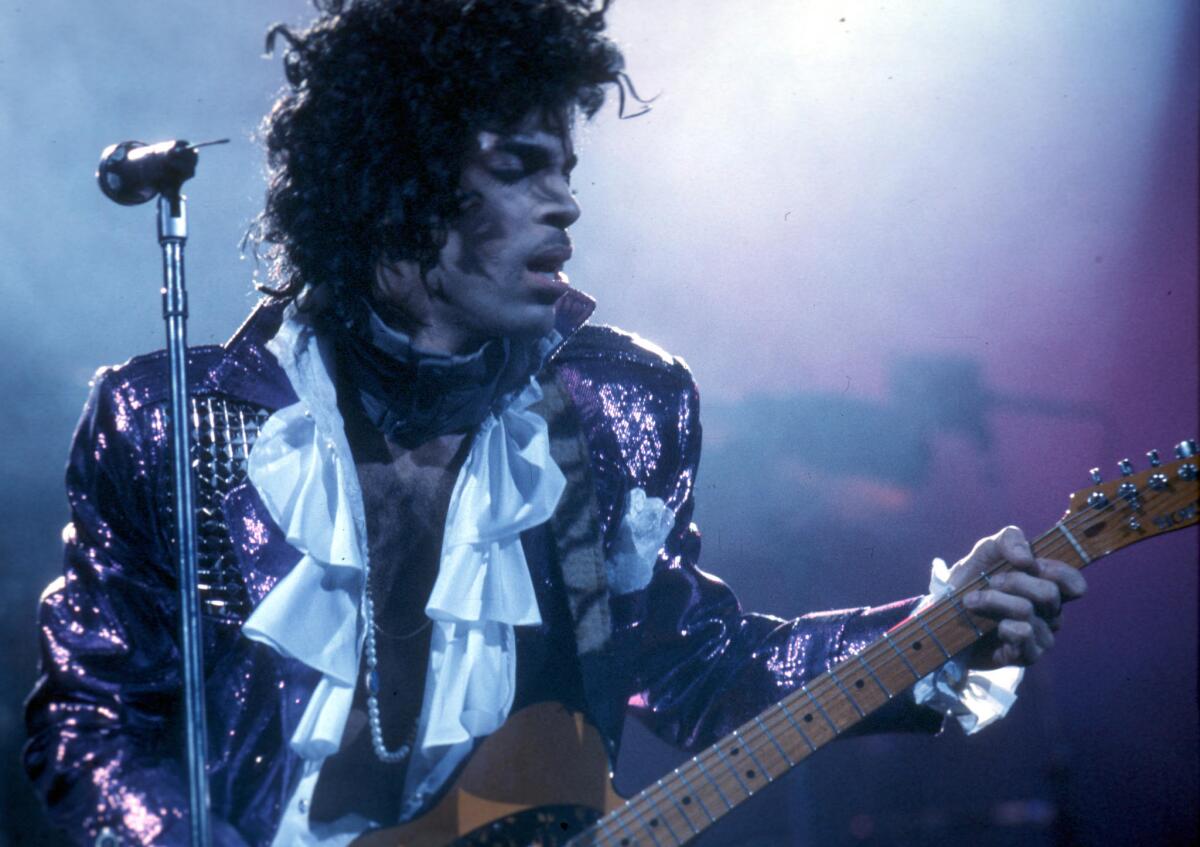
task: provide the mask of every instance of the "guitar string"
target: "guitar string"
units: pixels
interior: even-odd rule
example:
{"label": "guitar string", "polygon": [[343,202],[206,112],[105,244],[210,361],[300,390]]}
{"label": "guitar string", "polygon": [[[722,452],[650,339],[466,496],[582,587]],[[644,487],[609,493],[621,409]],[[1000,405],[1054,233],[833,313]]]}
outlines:
{"label": "guitar string", "polygon": [[[652,786],[627,802],[624,806],[597,822],[597,826],[607,828],[613,825],[623,828],[630,825],[639,825],[647,813],[652,813],[651,821],[663,815],[663,800],[668,799],[685,824],[691,829],[696,826],[672,798],[657,796],[668,793],[661,790],[656,791],[657,786]],[[759,717],[765,725],[775,722],[775,727],[758,728],[751,725],[744,725],[737,730],[748,753],[757,746],[758,751],[765,751],[771,739],[775,738],[776,732],[790,723],[782,713],[778,703],[773,707],[768,707]],[[717,751],[720,741],[695,756],[703,772],[709,769],[703,765],[710,765],[717,775],[714,779],[706,777],[705,782],[698,781],[702,788],[707,783],[718,792],[725,790],[732,791],[735,782],[724,771],[728,769],[732,770],[732,766],[722,762]],[[832,694],[836,685],[826,672],[813,682],[823,684],[823,687],[813,686],[806,689],[820,707],[833,702],[828,695]],[[887,673],[890,666],[897,665],[902,661],[889,652],[884,653],[887,659],[868,662],[871,667],[881,673]],[[854,699],[839,691],[835,702],[850,702]],[[858,722],[853,721],[844,727],[839,727],[831,740]],[[783,700],[787,701],[800,692],[797,690]],[[873,644],[856,655],[861,655],[877,644]],[[910,685],[894,696],[905,693],[912,686]],[[600,830],[596,833],[608,836],[608,832]],[[707,828],[708,824],[701,822],[700,829]],[[743,788],[743,792],[748,796],[751,792]],[[776,778],[765,772],[764,777]],[[682,766],[687,767],[693,763],[687,762]],[[806,758],[808,754],[802,753],[801,758]],[[784,772],[790,770],[790,766],[786,766]],[[824,741],[818,747],[823,746],[828,742]],[[999,569],[994,567],[992,573]],[[722,764],[725,767],[715,767]],[[644,824],[638,827],[644,829]],[[957,611],[953,615],[957,617]],[[839,666],[835,665],[834,670]],[[902,623],[902,627],[907,625]]]}
{"label": "guitar string", "polygon": [[[1162,493],[1148,487],[1144,489],[1137,489],[1135,497],[1111,501],[1102,507],[1094,507],[1081,511],[1058,522],[1049,530],[1032,540],[1030,544],[1036,558],[1052,558],[1063,553],[1074,553],[1078,556],[1072,544],[1059,533],[1059,525],[1075,529],[1096,519],[1097,515],[1112,512],[1136,510],[1131,500],[1144,500],[1148,502],[1162,498]],[[987,581],[982,574],[961,588],[949,593],[941,598],[921,615],[921,620],[936,631],[942,630],[948,622],[961,619],[963,613],[954,607],[962,596],[987,585]],[[751,736],[756,734],[758,741],[757,751],[765,751],[769,743],[779,743],[774,737],[776,731],[782,727],[786,728],[789,722],[777,703],[774,707],[768,707],[758,716],[765,727],[756,727],[753,719],[739,727],[737,730],[749,752]],[[856,702],[853,697],[840,691],[830,674],[827,672],[820,675],[813,685],[820,683],[823,687],[818,690],[814,687],[806,687],[809,694],[819,705],[825,705],[819,701],[824,700],[829,703]],[[656,810],[661,807],[661,800],[652,799],[651,795],[666,791],[654,791],[658,786],[651,786],[629,800],[626,804],[600,819],[594,825],[598,830],[610,821],[617,822],[617,818],[627,811],[633,812],[639,800],[643,801],[643,808],[647,805]],[[886,658],[867,663],[870,668],[882,673],[887,673],[889,668],[893,668],[903,661],[891,651],[881,651],[877,641],[869,645],[861,651],[836,664],[830,669],[834,671],[856,656],[860,656],[873,648],[883,653]],[[718,764],[716,751],[720,741],[693,757],[698,761],[707,756],[709,764]],[[918,620],[914,617],[897,625],[896,630],[902,630],[917,636]],[[1005,560],[983,573],[989,578],[1005,569],[1013,570],[1012,565]],[[689,827],[693,826],[683,810],[672,800],[672,804]],[[834,738],[859,722],[860,718],[835,731]],[[765,726],[774,718],[781,718],[773,731]],[[780,702],[786,702],[799,692],[798,688]],[[900,696],[909,690],[911,684],[892,696]],[[982,623],[996,625],[990,619],[982,618]],[[802,749],[800,758],[806,758],[812,751],[805,753]],[[1107,554],[1110,550],[1090,558],[1094,559]],[[1174,465],[1168,465],[1163,472],[1168,472]],[[1040,551],[1035,548],[1044,542],[1044,547]],[[1081,560],[1080,569],[1089,563]],[[732,781],[723,787],[732,788]],[[685,762],[682,767],[687,767],[691,762]],[[789,764],[785,769],[784,773],[791,769]],[[833,699],[829,698],[830,693],[836,695]],[[972,639],[971,643],[978,641],[977,637]],[[638,821],[631,821],[635,826]],[[700,828],[707,828],[707,823]],[[764,778],[771,776],[768,772]]]}
{"label": "guitar string", "polygon": [[[1100,508],[1093,508],[1056,523],[1053,528],[1034,539],[1029,545],[1033,548],[1046,541],[1042,550],[1034,550],[1034,556],[1040,558],[1050,558],[1062,553],[1073,552],[1074,545],[1059,536],[1055,536],[1053,541],[1047,542],[1048,538],[1058,530],[1060,525],[1077,527],[1095,519],[1097,513],[1115,512],[1120,509],[1131,510],[1134,506],[1124,499]],[[962,595],[988,584],[981,575],[967,585],[941,599],[922,614],[921,620],[936,629],[944,631],[945,624],[952,620],[961,619],[965,613],[955,606]],[[764,726],[756,727],[751,725],[754,721],[746,723],[738,730],[749,749],[752,733],[758,736],[758,748],[761,752],[767,749],[764,739],[777,743],[773,733],[766,727],[766,723],[781,714],[781,709],[769,707],[757,716]],[[820,675],[808,692],[817,703],[821,699],[831,702],[829,696],[837,684],[830,673]],[[655,793],[652,787],[629,801],[628,805],[612,812],[613,821],[626,808],[632,809],[640,798],[656,808],[660,805],[651,795]],[[891,653],[884,650],[885,660],[876,659],[873,663],[867,662],[868,666],[878,671],[886,673],[889,667],[900,661],[899,657],[892,658]],[[1008,562],[1002,562],[985,572],[989,577],[1005,568],[1012,569]],[[915,618],[905,623],[901,623],[897,629],[901,627],[914,635],[917,622]],[[715,750],[716,744],[697,755],[697,759],[708,754],[710,764],[716,764],[712,760],[716,755]],[[855,655],[860,656],[873,648],[880,653],[877,641]],[[850,702],[856,702],[853,697],[845,693],[838,691],[837,703],[844,697]],[[690,823],[683,811],[678,810],[685,823]],[[816,688],[816,684],[828,679],[821,689]],[[849,660],[844,660],[830,670],[835,670]],[[965,612],[969,620],[975,623],[975,619]],[[1156,499],[1158,495],[1153,493],[1149,499]],[[1081,561],[1080,567],[1086,566],[1087,562]],[[904,688],[900,693],[906,692],[911,685]],[[858,722],[852,721],[846,729]],[[983,618],[981,622],[989,623],[988,619]],[[1144,491],[1138,490],[1138,496],[1142,495]],[[807,757],[802,750],[801,758]],[[972,643],[980,639],[972,638]],[[792,699],[790,695],[783,700]],[[837,730],[835,736],[843,730]]]}
{"label": "guitar string", "polygon": [[[1049,530],[1030,542],[1036,558],[1051,558],[1062,553],[1075,552],[1074,545],[1057,533],[1060,525],[1077,529],[1082,525],[1094,521],[1098,514],[1132,511],[1163,497],[1162,492],[1154,489],[1137,489],[1135,497],[1128,499],[1123,497],[1102,507],[1092,507],[1060,521]],[[977,577],[969,584],[943,597],[920,616],[924,623],[944,632],[945,623],[955,620],[960,620],[964,613],[954,606],[961,596],[987,584],[982,575]],[[776,731],[787,723],[786,717],[779,708],[769,707],[757,716],[763,727],[753,726],[757,722],[753,719],[737,729],[749,753],[752,748],[762,752],[768,749],[768,743],[779,744],[773,732],[766,728],[766,723],[774,718],[783,717],[782,721],[777,721]],[[836,691],[836,682],[828,672],[821,675],[814,683],[825,681],[822,689],[808,688],[808,693],[817,701],[824,699],[827,703],[856,702],[847,692]],[[655,800],[651,795],[664,792],[656,792],[654,785],[630,800],[622,807],[614,811],[596,823],[597,834],[608,818],[617,823],[616,818],[627,810],[632,810],[639,800],[657,810],[661,805],[662,798]],[[901,661],[898,656],[893,658],[891,652],[884,652],[886,659],[868,663],[871,668],[886,673],[888,668]],[[709,764],[718,764],[714,759],[718,757],[717,748],[719,741],[696,756],[697,761],[706,756]],[[919,624],[916,618],[912,618],[895,628],[913,635],[919,635],[917,628]],[[860,656],[873,648],[880,653],[878,641],[834,666],[834,671],[855,656]],[[989,577],[1005,569],[1013,570],[1009,563],[1003,561],[985,572]],[[669,795],[668,798],[690,829],[695,826]],[[858,720],[853,721],[835,732],[835,737],[856,724]],[[806,758],[812,751],[797,750],[801,759]],[[892,696],[899,696],[911,688],[910,684]],[[751,736],[757,736],[757,748],[753,748]],[[784,772],[791,769],[786,757],[782,757],[786,766]],[[1098,558],[1114,550],[1110,549],[1098,554],[1093,558]],[[1133,501],[1142,500],[1146,492],[1146,502],[1135,505]],[[726,788],[732,788],[732,784],[726,775]],[[799,692],[794,692],[781,702],[785,702]],[[1081,560],[1079,569],[1090,563]],[[1045,542],[1042,550],[1037,550],[1036,546]],[[991,623],[989,619],[981,618],[982,622],[986,624]],[[1169,465],[1163,471],[1168,472],[1174,467]],[[829,694],[836,694],[836,699],[830,699]],[[714,783],[713,787],[719,790],[721,786]],[[975,637],[971,639],[972,644],[979,639]],[[718,769],[718,781],[721,773]],[[707,828],[707,823],[700,828]]]}
{"label": "guitar string", "polygon": [[[983,577],[979,576],[966,586],[941,599],[923,614],[926,623],[931,625],[936,629],[940,629],[948,621],[960,617],[958,610],[953,608],[954,604],[952,600],[958,599],[958,595],[976,590],[975,582],[981,587],[987,584]],[[624,806],[597,822],[597,826],[604,826],[610,823],[619,825],[624,822],[618,818],[640,815],[635,807],[640,806],[644,812],[647,806],[656,810],[660,807],[661,798],[657,800],[651,795],[664,792],[655,792],[655,785],[629,800]],[[1034,548],[1035,556],[1041,558],[1053,557],[1057,553],[1070,551],[1073,546],[1060,537],[1059,543],[1048,543],[1042,551],[1035,550],[1038,544],[1045,541],[1058,530],[1058,523],[1053,528],[1030,542],[1030,547]],[[828,673],[823,673],[814,683],[825,683],[823,688],[811,687],[807,689],[810,695],[819,703],[822,699],[829,701],[828,695],[832,693],[835,685]],[[878,671],[886,674],[891,666],[898,665],[902,660],[897,656],[893,656],[890,651],[883,654],[889,658],[868,663],[871,667]],[[1071,523],[1077,527],[1082,523],[1093,520],[1097,511],[1101,512],[1114,510],[1113,503],[1106,507],[1079,513]],[[777,703],[775,708],[769,707],[764,711],[770,713],[765,715],[760,713],[759,717],[766,723],[777,716],[782,717],[782,712]],[[697,759],[704,757],[709,759],[709,764],[715,764],[717,743],[698,754]],[[758,729],[757,732],[760,749],[765,749],[765,741],[775,734],[769,730]],[[747,746],[752,740],[750,736],[754,729],[750,726],[744,726],[738,730]],[[1008,562],[1002,562],[985,572],[990,577],[1006,567],[1011,568]],[[915,628],[916,623],[914,618],[902,623],[896,628]],[[949,612],[939,620],[935,620],[935,616],[927,613],[942,610]],[[855,655],[860,655],[879,645],[877,641]],[[681,809],[676,809],[685,822],[691,824],[685,812]],[[854,725],[855,721],[836,732],[834,737]],[[838,691],[838,702],[847,696]],[[798,691],[784,698],[784,702],[791,699]],[[728,784],[724,787],[732,789],[732,782],[726,778]],[[897,695],[907,692],[910,685]],[[845,663],[840,662],[832,670]],[[719,781],[721,769],[717,769]],[[689,763],[685,763],[683,767],[687,767]],[[714,784],[713,788],[721,788]]]}

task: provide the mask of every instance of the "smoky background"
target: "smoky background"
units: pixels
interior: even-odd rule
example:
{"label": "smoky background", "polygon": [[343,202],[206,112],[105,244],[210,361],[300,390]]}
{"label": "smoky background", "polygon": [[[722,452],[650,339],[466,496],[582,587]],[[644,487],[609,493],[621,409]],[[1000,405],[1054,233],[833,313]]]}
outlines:
{"label": "smoky background", "polygon": [[[925,591],[931,557],[959,558],[977,538],[1011,522],[1035,533],[1053,524],[1095,464],[1115,476],[1115,461],[1197,436],[1197,5],[1127,0],[951,3],[617,0],[610,20],[640,94],[657,97],[649,114],[619,122],[612,104],[580,133],[575,183],[585,213],[576,228],[572,281],[599,299],[597,319],[637,332],[688,361],[702,390],[706,439],[697,496],[705,566],[732,584],[746,608],[783,614],[893,600]],[[190,194],[188,260],[192,344],[223,342],[252,308],[254,263],[238,246],[263,197],[262,154],[251,136],[282,80],[279,58],[261,58],[267,25],[311,17],[301,0],[84,3],[48,0],[0,7],[0,363],[0,635],[0,845],[58,844],[20,770],[21,702],[36,677],[36,596],[59,571],[59,532],[67,516],[60,483],[68,443],[94,369],[163,346],[152,205],[123,210],[101,197],[92,176],[100,150],[112,141],[232,138],[233,144],[204,151]],[[1089,571],[1090,597],[1070,608],[1055,651],[1029,673],[1011,717],[976,737],[872,737],[835,744],[699,841],[705,845],[1187,843],[1197,830],[1196,530],[1127,550]],[[618,782],[631,789],[663,773],[680,757],[635,726],[628,730]]]}

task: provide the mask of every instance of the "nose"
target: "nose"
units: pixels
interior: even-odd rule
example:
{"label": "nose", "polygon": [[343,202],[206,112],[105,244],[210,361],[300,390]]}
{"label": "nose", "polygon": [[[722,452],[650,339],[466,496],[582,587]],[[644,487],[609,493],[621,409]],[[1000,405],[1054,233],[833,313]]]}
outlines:
{"label": "nose", "polygon": [[547,187],[547,191],[541,209],[540,222],[565,230],[575,222],[581,216],[581,208],[566,178],[561,176],[555,176]]}

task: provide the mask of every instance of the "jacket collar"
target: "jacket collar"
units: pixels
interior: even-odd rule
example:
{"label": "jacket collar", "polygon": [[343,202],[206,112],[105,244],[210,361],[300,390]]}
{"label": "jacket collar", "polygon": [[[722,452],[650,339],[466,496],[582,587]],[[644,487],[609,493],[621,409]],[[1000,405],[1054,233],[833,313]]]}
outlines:
{"label": "jacket collar", "polygon": [[[298,398],[281,366],[266,348],[266,344],[277,332],[281,324],[286,303],[265,298],[258,303],[242,325],[223,346],[221,360],[205,375],[205,388],[238,397],[271,409],[278,409],[296,402]],[[595,300],[577,289],[569,289],[555,304],[555,329],[562,338],[547,358],[552,359],[572,335],[587,322],[595,308]]]}
{"label": "jacket collar", "polygon": [[198,387],[234,396],[270,409],[278,409],[295,403],[298,399],[284,371],[266,347],[267,342],[275,335],[281,323],[286,303],[262,299],[235,333],[223,346],[221,358],[206,376],[206,384]]}

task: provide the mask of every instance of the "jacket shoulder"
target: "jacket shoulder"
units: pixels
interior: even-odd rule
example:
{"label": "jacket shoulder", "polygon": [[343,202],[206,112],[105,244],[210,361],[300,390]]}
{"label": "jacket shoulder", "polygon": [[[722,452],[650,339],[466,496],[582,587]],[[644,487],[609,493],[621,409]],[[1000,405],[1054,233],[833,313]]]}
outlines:
{"label": "jacket shoulder", "polygon": [[608,325],[589,325],[582,326],[565,344],[556,356],[556,362],[562,365],[574,365],[586,367],[588,363],[603,363],[654,374],[659,377],[672,376],[690,386],[693,382],[690,370],[683,358],[674,356],[653,342],[633,333]]}
{"label": "jacket shoulder", "polygon": [[[135,356],[120,364],[103,366],[97,369],[89,383],[93,403],[107,402],[135,410],[167,402],[170,386],[166,350],[157,350],[152,352]],[[199,346],[188,349],[188,365],[189,383],[194,385],[197,373],[207,370],[220,359],[221,347],[214,345]]]}
{"label": "jacket shoulder", "polygon": [[[275,408],[289,400],[290,384],[265,345],[278,327],[282,307],[263,302],[254,310],[229,341],[221,345],[204,345],[189,347],[187,351],[187,377],[190,396],[197,397],[218,394],[249,401],[268,408]],[[161,349],[133,357],[122,364],[105,366],[98,369],[91,380],[93,398],[117,399],[134,409],[168,402],[170,389],[167,352]]]}
{"label": "jacket shoulder", "polygon": [[560,384],[565,388],[582,423],[592,457],[592,465],[610,510],[618,508],[626,490],[637,486],[651,496],[663,498],[673,509],[679,510],[687,498],[700,450],[699,394],[691,374],[683,360],[632,333],[604,325],[582,327],[566,343],[555,360]]}

